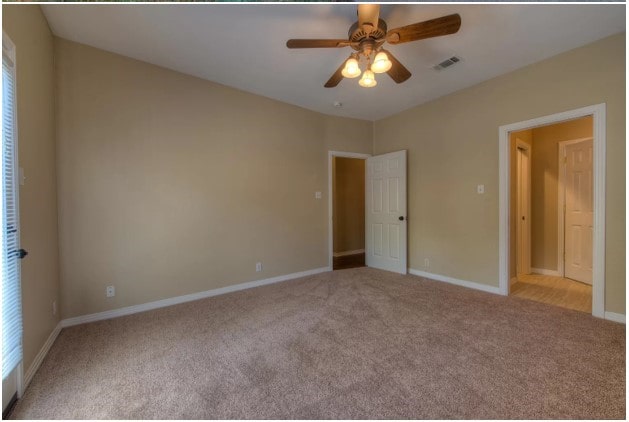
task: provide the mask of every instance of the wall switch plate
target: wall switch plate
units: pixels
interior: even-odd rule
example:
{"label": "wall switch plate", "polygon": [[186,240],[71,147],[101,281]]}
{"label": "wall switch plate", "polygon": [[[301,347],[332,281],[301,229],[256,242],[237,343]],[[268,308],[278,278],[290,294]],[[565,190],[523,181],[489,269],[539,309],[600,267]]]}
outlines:
{"label": "wall switch plate", "polygon": [[430,265],[430,262],[428,258],[425,258],[424,263],[424,265],[427,269]]}
{"label": "wall switch plate", "polygon": [[262,264],[263,263],[259,262],[257,263],[256,264],[256,272],[258,272],[262,271]]}
{"label": "wall switch plate", "polygon": [[115,287],[113,286],[107,286],[106,291],[106,296],[109,297],[114,297],[115,295]]}
{"label": "wall switch plate", "polygon": [[483,184],[479,184],[478,186],[477,184],[477,193],[480,194],[484,194],[485,190],[485,186]]}
{"label": "wall switch plate", "polygon": [[317,199],[321,199],[322,197],[322,192],[318,191],[316,192],[315,193],[315,198]]}
{"label": "wall switch plate", "polygon": [[56,301],[53,301],[52,304],[52,312],[53,316],[56,316],[57,314],[57,305]]}

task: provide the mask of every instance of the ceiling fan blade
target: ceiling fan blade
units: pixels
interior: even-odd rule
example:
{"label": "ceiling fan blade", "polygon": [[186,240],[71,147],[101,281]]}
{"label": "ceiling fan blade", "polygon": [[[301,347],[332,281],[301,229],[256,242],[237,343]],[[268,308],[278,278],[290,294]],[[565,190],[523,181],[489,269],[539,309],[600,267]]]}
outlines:
{"label": "ceiling fan blade", "polygon": [[359,28],[361,28],[368,34],[378,27],[380,6],[377,4],[363,4],[358,4],[358,22]]}
{"label": "ceiling fan blade", "polygon": [[388,31],[386,38],[390,44],[397,44],[424,39],[446,35],[456,33],[459,29],[461,25],[461,18],[458,13],[405,26]]}
{"label": "ceiling fan blade", "polygon": [[344,77],[343,78],[342,72],[345,66],[345,62],[344,60],[340,66],[325,84],[324,87],[329,88],[336,87]]}
{"label": "ceiling fan blade", "polygon": [[392,63],[391,68],[386,73],[398,84],[403,82],[407,80],[411,77],[411,72],[394,57],[388,50],[382,49],[381,51],[385,52]]}
{"label": "ceiling fan blade", "polygon": [[352,43],[348,40],[338,39],[289,39],[285,45],[289,48],[337,48],[349,46]]}

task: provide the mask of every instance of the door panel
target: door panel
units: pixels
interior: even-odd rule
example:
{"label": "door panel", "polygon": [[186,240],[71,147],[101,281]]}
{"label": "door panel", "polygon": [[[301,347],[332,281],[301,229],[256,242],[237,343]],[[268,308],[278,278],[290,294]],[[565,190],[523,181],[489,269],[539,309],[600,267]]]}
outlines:
{"label": "door panel", "polygon": [[373,212],[381,213],[383,209],[383,205],[382,201],[383,197],[382,190],[382,179],[377,179],[372,181],[373,205]]}
{"label": "door panel", "polygon": [[592,285],[593,217],[593,187],[592,160],[593,156],[592,141],[588,141],[565,145],[565,231],[565,277],[580,281]]}
{"label": "door panel", "polygon": [[367,158],[367,187],[366,194],[367,212],[366,237],[367,241],[366,256],[366,262],[368,266],[396,272],[406,274],[407,270],[407,229],[406,206],[406,150]]}
{"label": "door panel", "polygon": [[383,228],[381,223],[376,223],[372,225],[373,229],[373,254],[377,256],[382,256],[383,248]]}
{"label": "door panel", "polygon": [[389,186],[388,187],[389,201],[388,212],[399,212],[400,208],[399,203],[399,178],[390,178],[388,181]]}
{"label": "door panel", "polygon": [[397,224],[389,224],[389,257],[393,259],[400,259],[399,248],[400,236],[399,232],[400,226]]}

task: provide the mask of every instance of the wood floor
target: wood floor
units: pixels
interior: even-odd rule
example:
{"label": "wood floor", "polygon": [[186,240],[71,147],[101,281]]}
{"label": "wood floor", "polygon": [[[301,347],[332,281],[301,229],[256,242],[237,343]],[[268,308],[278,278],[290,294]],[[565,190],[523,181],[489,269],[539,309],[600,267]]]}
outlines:
{"label": "wood floor", "polygon": [[333,258],[333,270],[347,269],[352,268],[365,267],[365,253],[359,253],[361,254],[346,255]]}
{"label": "wood floor", "polygon": [[561,277],[533,274],[519,276],[517,282],[511,285],[510,295],[584,312],[591,313],[592,309],[592,286],[584,283]]}

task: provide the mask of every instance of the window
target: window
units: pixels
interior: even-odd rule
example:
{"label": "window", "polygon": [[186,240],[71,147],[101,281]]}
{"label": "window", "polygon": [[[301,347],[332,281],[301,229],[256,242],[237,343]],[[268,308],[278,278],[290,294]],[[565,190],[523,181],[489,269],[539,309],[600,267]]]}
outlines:
{"label": "window", "polygon": [[2,153],[0,213],[1,217],[0,228],[0,272],[2,279],[2,376],[4,380],[8,377],[22,360],[22,325],[19,250],[19,221],[17,187],[16,179],[17,157],[16,81],[15,74],[15,49],[12,43],[3,32],[2,44],[3,48],[2,63]]}

